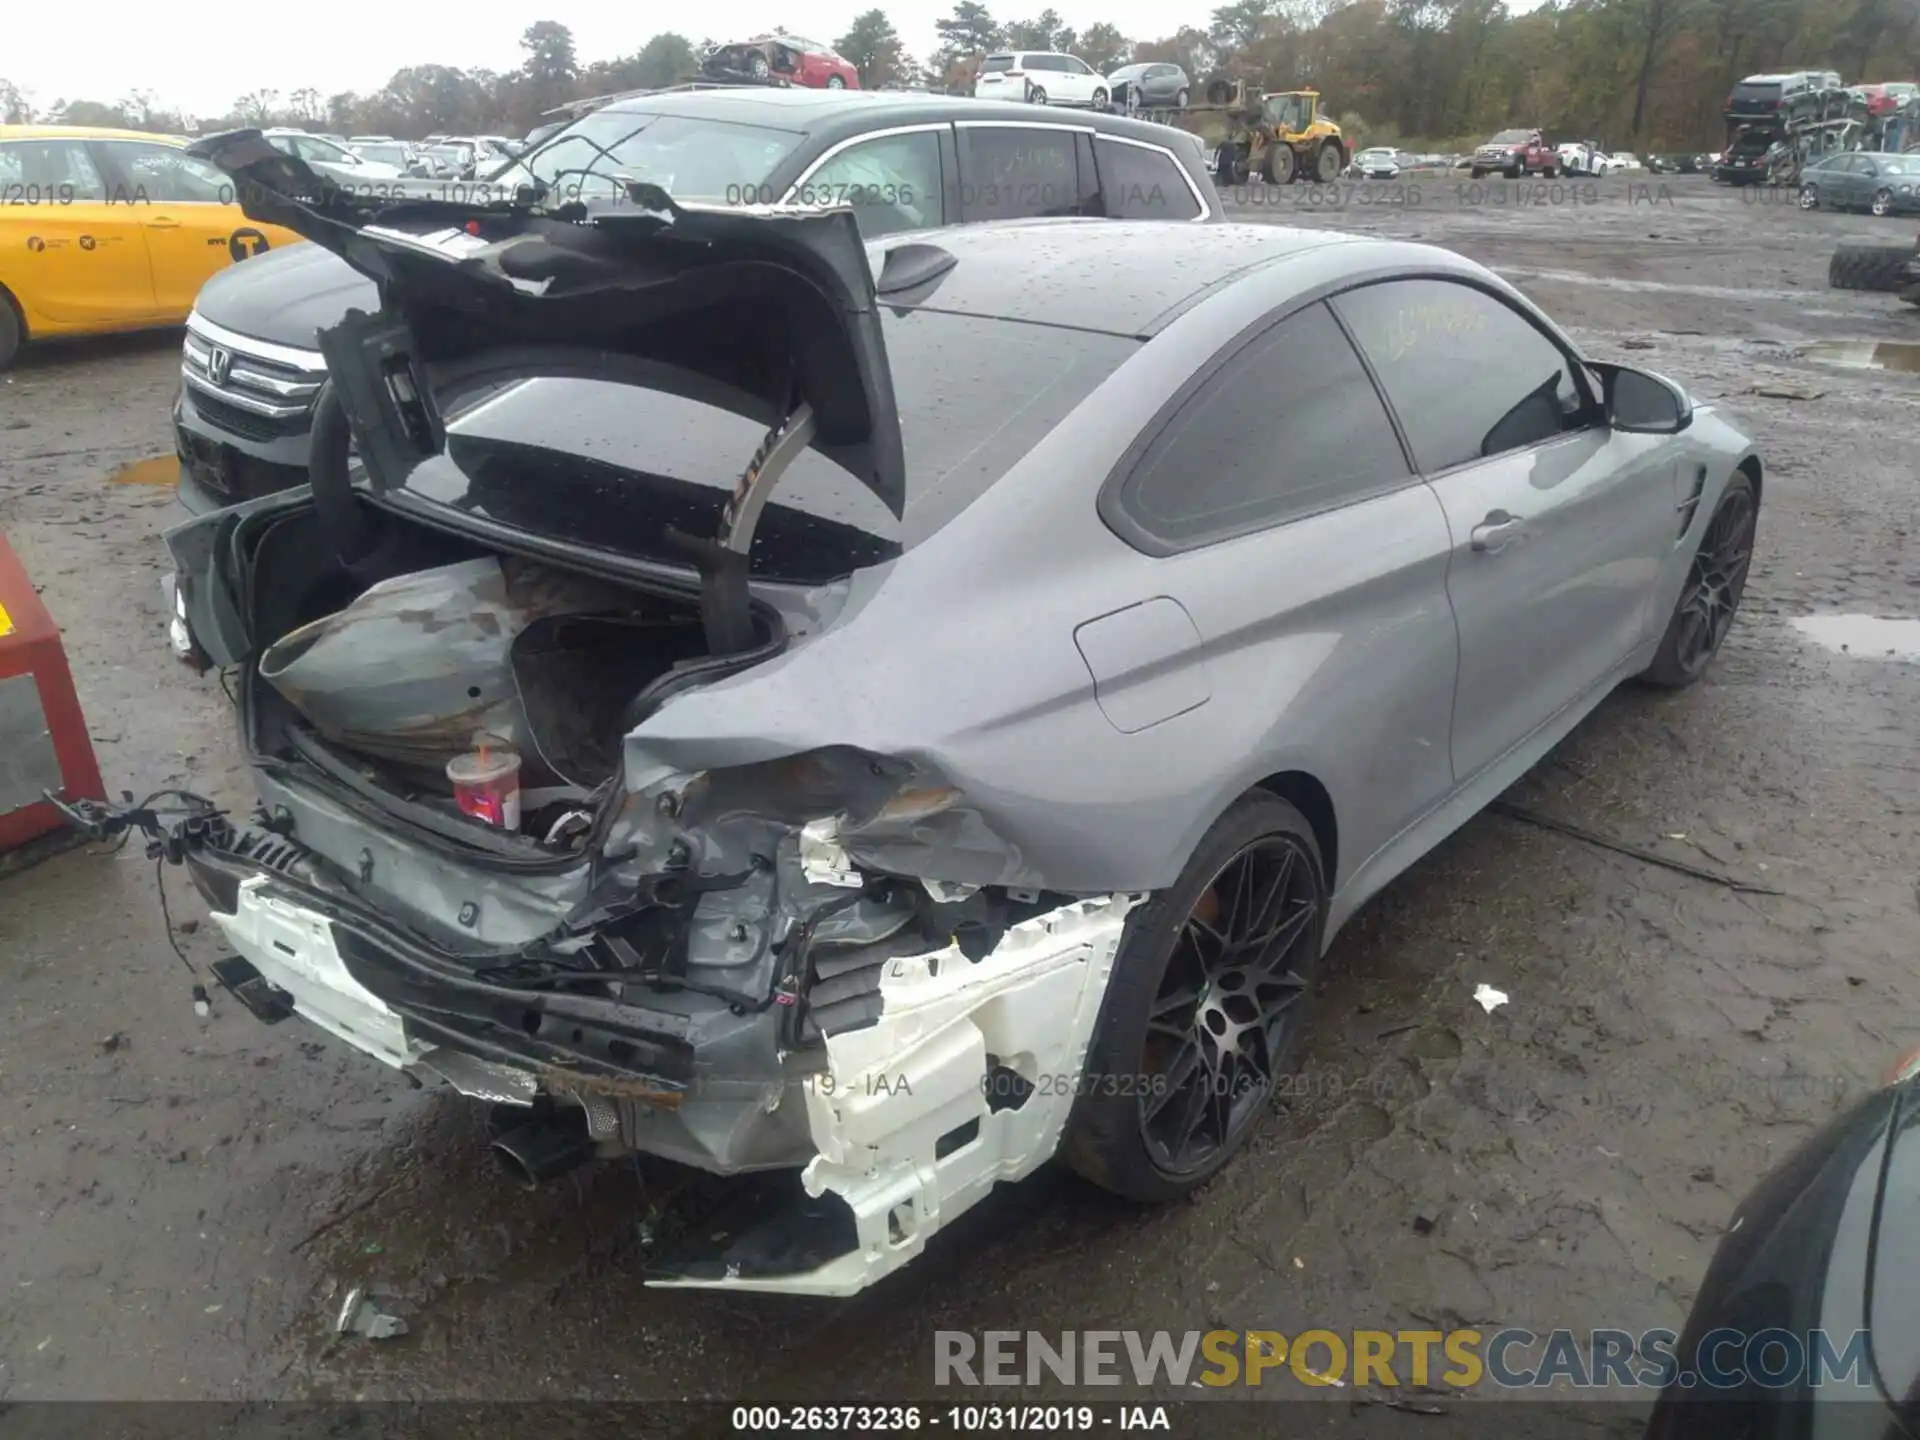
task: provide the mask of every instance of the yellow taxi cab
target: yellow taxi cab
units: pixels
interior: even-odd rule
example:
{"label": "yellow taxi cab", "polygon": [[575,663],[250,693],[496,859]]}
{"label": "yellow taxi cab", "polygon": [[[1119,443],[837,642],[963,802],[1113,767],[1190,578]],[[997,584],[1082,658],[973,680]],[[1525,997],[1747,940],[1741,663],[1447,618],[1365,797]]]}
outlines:
{"label": "yellow taxi cab", "polygon": [[8,367],[24,343],[39,339],[177,325],[185,320],[203,283],[219,269],[271,248],[301,242],[295,232],[249,220],[235,201],[232,180],[214,167],[184,153],[185,139],[144,132],[85,127],[0,125],[0,370]]}

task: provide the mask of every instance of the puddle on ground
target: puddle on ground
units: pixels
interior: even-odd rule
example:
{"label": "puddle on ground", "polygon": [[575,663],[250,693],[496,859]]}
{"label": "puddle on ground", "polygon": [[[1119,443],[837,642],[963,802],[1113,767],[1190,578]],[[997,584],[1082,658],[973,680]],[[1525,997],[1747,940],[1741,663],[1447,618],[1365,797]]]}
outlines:
{"label": "puddle on ground", "polygon": [[1790,622],[1795,630],[1827,649],[1857,657],[1902,660],[1920,660],[1920,619],[1893,619],[1861,615],[1824,615],[1795,618]]}
{"label": "puddle on ground", "polygon": [[1805,358],[1848,368],[1862,368],[1920,373],[1920,342],[1898,341],[1823,341],[1810,344],[1802,351]]}
{"label": "puddle on ground", "polygon": [[177,455],[165,455],[142,460],[124,467],[109,477],[113,483],[161,486],[177,486],[179,478],[179,461]]}

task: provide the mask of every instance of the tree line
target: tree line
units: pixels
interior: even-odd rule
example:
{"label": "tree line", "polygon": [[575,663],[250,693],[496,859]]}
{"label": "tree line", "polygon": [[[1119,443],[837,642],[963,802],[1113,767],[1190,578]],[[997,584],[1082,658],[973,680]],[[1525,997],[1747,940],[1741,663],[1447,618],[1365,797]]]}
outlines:
{"label": "tree line", "polygon": [[[1205,28],[1186,26],[1161,37],[1131,37],[1105,21],[1077,30],[1050,8],[1029,20],[998,21],[983,0],[960,0],[936,25],[938,48],[922,58],[911,54],[882,8],[861,12],[833,45],[858,67],[867,88],[918,86],[966,94],[982,54],[1005,48],[1071,50],[1099,71],[1142,60],[1180,63],[1196,83],[1221,73],[1270,89],[1316,88],[1326,109],[1368,143],[1456,149],[1504,126],[1543,126],[1555,139],[1586,138],[1647,150],[1710,148],[1721,138],[1721,111],[1728,89],[1745,74],[1778,69],[1834,69],[1849,83],[1920,77],[1920,5],[1914,0],[1556,0],[1519,15],[1499,0],[1234,0],[1213,10]],[[64,97],[42,107],[16,85],[0,77],[0,119],[114,126],[177,133],[277,123],[344,134],[524,133],[569,100],[672,84],[691,75],[713,41],[670,32],[655,35],[629,56],[582,63],[566,25],[539,20],[522,32],[520,65],[501,73],[428,64],[403,67],[373,94],[257,90],[239,97],[225,116],[188,118],[139,90],[114,102]]]}

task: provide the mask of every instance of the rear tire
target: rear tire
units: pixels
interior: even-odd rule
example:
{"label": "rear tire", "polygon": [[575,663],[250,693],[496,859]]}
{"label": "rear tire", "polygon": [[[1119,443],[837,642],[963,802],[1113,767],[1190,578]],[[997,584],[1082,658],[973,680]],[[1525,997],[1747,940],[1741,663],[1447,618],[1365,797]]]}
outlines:
{"label": "rear tire", "polygon": [[1091,103],[1091,108],[1104,111],[1109,108],[1109,97],[1107,89],[1096,87],[1092,94]]}
{"label": "rear tire", "polygon": [[1885,217],[1893,213],[1893,205],[1894,197],[1890,190],[1883,188],[1875,192],[1870,203],[1870,213],[1877,217]]}
{"label": "rear tire", "polygon": [[1915,246],[1909,245],[1842,245],[1834,252],[1829,264],[1829,283],[1832,288],[1888,293],[1898,292],[1908,285],[1907,267],[1915,256]]}
{"label": "rear tire", "polygon": [[[1313,829],[1294,806],[1266,791],[1241,796],[1208,830],[1176,881],[1129,915],[1084,1066],[1081,1089],[1063,1136],[1060,1158],[1081,1176],[1114,1193],[1143,1203],[1173,1199],[1202,1185],[1224,1168],[1263,1121],[1277,1087],[1288,1074],[1308,1019],[1325,929],[1328,889]],[[1267,948],[1228,949],[1235,936],[1279,938]]]}
{"label": "rear tire", "polygon": [[1174,108],[1184,110],[1189,102],[1189,92],[1186,88],[1182,88],[1177,93],[1174,100]]}
{"label": "rear tire", "polygon": [[0,371],[5,371],[12,365],[21,350],[24,340],[24,328],[11,297],[4,289],[0,287]]}
{"label": "rear tire", "polygon": [[1336,144],[1330,142],[1322,145],[1316,156],[1316,178],[1320,184],[1330,184],[1338,179],[1342,170],[1340,150]]}
{"label": "rear tire", "polygon": [[1799,190],[1798,205],[1801,210],[1813,210],[1819,207],[1818,187],[1811,183],[1804,183]]}
{"label": "rear tire", "polygon": [[1049,103],[1047,93],[1043,88],[1036,86],[1031,86],[1027,96],[1029,103],[1043,106]]}
{"label": "rear tire", "polygon": [[846,83],[844,78],[836,74],[828,77],[825,88],[838,90],[846,88]]}
{"label": "rear tire", "polygon": [[1757,502],[1751,480],[1744,471],[1736,471],[1719,498],[1689,569],[1688,578],[1653,661],[1639,679],[1665,690],[1685,688],[1700,678],[1715,657],[1735,619],[1750,566],[1757,521]]}

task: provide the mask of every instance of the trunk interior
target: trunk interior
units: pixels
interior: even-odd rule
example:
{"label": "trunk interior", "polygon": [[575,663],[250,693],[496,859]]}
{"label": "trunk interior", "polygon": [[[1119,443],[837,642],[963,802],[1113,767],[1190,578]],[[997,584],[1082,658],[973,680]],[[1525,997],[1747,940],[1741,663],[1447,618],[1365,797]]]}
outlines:
{"label": "trunk interior", "polygon": [[[245,675],[244,724],[257,759],[336,790],[344,786],[405,825],[508,858],[560,861],[583,850],[618,788],[623,735],[674,690],[756,663],[779,648],[777,620],[757,613],[755,650],[721,661],[709,655],[697,590],[610,580],[380,512],[381,540],[368,558],[348,567],[333,550],[316,510],[307,505],[265,517],[236,539],[245,559],[240,597],[253,647]],[[462,808],[447,766],[460,756],[483,756],[495,771],[518,758],[518,811],[490,821]]]}

